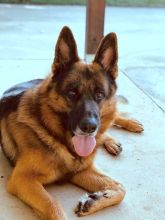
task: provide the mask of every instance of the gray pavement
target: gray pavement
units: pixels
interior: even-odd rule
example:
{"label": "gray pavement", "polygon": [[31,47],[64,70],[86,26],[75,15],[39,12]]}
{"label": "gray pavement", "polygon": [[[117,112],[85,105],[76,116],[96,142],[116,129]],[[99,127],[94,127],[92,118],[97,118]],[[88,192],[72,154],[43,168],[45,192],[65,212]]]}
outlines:
{"label": "gray pavement", "polygon": [[[165,49],[164,39],[165,35],[165,9],[129,8],[122,8],[106,7],[105,34],[111,31],[117,32],[119,43],[119,66],[121,70],[119,76],[118,82],[119,86],[118,94],[122,95],[128,99],[128,104],[122,104],[118,107],[123,111],[128,113],[128,116],[137,118],[144,124],[145,130],[143,134],[131,134],[125,131],[120,131],[114,128],[109,132],[120,141],[123,145],[124,150],[119,158],[115,159],[107,154],[104,150],[100,150],[95,163],[106,173],[117,179],[123,183],[127,190],[127,196],[121,205],[115,207],[109,208],[83,219],[89,219],[98,220],[102,219],[109,220],[165,220],[165,193],[164,189],[165,175],[165,150],[164,145],[165,115],[165,87],[165,57],[164,53]],[[0,5],[0,96],[5,89],[16,83],[39,77],[43,77],[49,72],[51,63],[53,59],[55,42],[58,36],[60,29],[65,25],[70,26],[74,33],[78,46],[80,56],[84,58],[85,30],[85,7],[71,6],[38,6]],[[37,218],[30,209],[17,199],[7,194],[5,190],[5,185],[11,169],[1,152],[0,153],[0,220],[32,220]],[[62,203],[67,213],[69,220],[79,219],[74,215],[73,210],[77,201],[84,191],[70,185],[59,187],[51,186],[46,189]]]}

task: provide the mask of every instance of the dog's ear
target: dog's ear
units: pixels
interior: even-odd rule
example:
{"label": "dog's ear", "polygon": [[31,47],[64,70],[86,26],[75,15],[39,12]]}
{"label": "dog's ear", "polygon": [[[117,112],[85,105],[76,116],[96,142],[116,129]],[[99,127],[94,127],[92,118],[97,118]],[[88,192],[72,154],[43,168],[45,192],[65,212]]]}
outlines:
{"label": "dog's ear", "polygon": [[79,61],[78,53],[77,50],[77,46],[73,35],[70,29],[66,26],[64,27],[63,27],[61,31],[58,39],[57,42],[55,49],[55,56],[54,61],[52,67],[53,73],[54,73],[60,69],[62,69],[78,61]]}
{"label": "dog's ear", "polygon": [[95,62],[102,66],[105,71],[109,74],[110,74],[115,80],[118,74],[118,52],[117,37],[115,33],[110,33],[104,37],[99,46],[96,52],[96,54],[93,62]]}

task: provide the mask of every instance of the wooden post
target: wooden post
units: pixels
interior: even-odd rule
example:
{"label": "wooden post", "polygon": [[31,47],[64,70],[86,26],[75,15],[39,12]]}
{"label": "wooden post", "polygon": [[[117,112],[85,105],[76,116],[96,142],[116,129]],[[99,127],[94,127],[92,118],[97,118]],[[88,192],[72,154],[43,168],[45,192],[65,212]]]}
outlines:
{"label": "wooden post", "polygon": [[[86,34],[85,53],[85,59],[86,61],[90,60],[91,55],[95,53],[98,46],[103,36],[104,30],[104,25],[105,7],[105,0],[87,0],[86,17]],[[89,60],[88,58],[89,56]]]}

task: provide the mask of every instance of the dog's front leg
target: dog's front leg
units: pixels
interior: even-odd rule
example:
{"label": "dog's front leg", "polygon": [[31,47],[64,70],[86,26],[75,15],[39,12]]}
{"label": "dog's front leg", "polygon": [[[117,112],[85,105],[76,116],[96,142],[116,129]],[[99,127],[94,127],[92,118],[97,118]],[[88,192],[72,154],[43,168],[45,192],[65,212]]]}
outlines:
{"label": "dog's front leg", "polygon": [[114,125],[118,126],[132,132],[139,132],[139,133],[143,131],[144,129],[142,124],[138,121],[134,119],[131,119],[123,117],[118,114],[117,114],[114,121]]}
{"label": "dog's front leg", "polygon": [[9,193],[10,193],[17,196],[18,197],[24,202],[33,208],[40,217],[45,220],[65,220],[67,219],[64,212],[62,208],[58,203],[54,201],[44,188],[41,183],[37,180],[37,175],[34,173],[22,172],[18,172],[17,166],[13,172],[11,177],[8,182],[7,188]]}
{"label": "dog's front leg", "polygon": [[75,211],[78,216],[83,216],[88,215],[104,208],[110,206],[115,205],[121,202],[123,199],[125,195],[125,191],[122,185],[119,183],[113,180],[109,177],[102,174],[94,168],[92,167],[75,175],[71,180],[71,182],[83,188],[89,192],[91,194],[87,194],[82,197],[79,202]]}

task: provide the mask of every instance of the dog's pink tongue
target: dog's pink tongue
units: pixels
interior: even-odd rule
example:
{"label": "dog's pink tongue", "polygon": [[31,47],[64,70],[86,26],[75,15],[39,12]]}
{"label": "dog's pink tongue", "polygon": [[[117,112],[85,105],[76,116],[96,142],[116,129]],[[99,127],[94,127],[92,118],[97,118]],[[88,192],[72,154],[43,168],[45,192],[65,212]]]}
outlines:
{"label": "dog's pink tongue", "polygon": [[73,136],[72,140],[74,147],[75,150],[78,155],[82,157],[86,157],[92,153],[96,145],[96,142],[95,137],[89,136],[80,136],[77,135]]}

